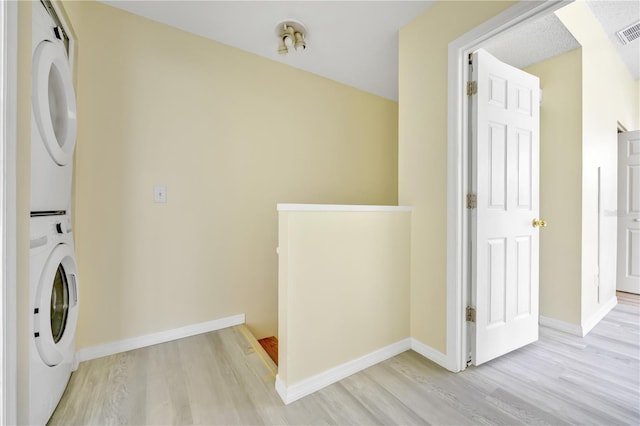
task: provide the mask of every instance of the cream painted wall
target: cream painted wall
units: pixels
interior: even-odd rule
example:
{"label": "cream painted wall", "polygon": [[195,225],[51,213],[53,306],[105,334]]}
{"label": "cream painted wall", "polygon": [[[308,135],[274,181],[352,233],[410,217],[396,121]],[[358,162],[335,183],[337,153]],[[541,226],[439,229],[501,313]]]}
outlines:
{"label": "cream painted wall", "polygon": [[31,36],[32,6],[31,2],[18,2],[18,53],[17,124],[16,181],[16,243],[17,327],[17,383],[18,391],[17,400],[18,406],[17,417],[19,425],[27,423],[29,410],[29,335],[29,320],[30,316],[29,301],[30,199],[30,156],[31,134]]}
{"label": "cream painted wall", "polygon": [[424,13],[401,29],[400,33],[399,72],[399,203],[413,206],[411,240],[411,336],[437,350],[446,353],[446,280],[447,138],[447,118],[448,44],[463,34],[516,3],[507,1],[463,1],[457,2],[439,1],[427,9]]}
{"label": "cream painted wall", "polygon": [[[615,212],[616,208],[615,171],[615,120],[629,123],[629,129],[637,127],[640,105],[637,88],[585,4],[579,1],[556,13],[583,46],[582,50],[556,60],[560,73],[583,71],[557,85],[550,77],[548,65],[541,64],[537,69],[547,75],[548,89],[544,95],[542,115],[551,115],[550,127],[559,126],[559,118],[564,117],[569,125],[578,125],[578,129],[560,129],[559,133],[543,127],[541,135],[553,133],[553,139],[542,140],[541,209],[550,221],[549,232],[556,224],[568,226],[559,233],[547,232],[542,238],[540,314],[584,326],[615,293]],[[507,8],[514,3],[477,1],[473,2],[438,2],[400,31],[399,114],[399,203],[413,206],[411,265],[411,336],[444,353],[446,347],[446,184],[447,126],[447,45],[460,35]],[[602,268],[600,272],[601,294],[598,304],[595,284],[597,245],[597,196],[594,180],[598,166],[602,167]],[[553,257],[557,247],[573,247],[574,251],[562,257]],[[581,97],[585,104],[584,108],[564,97],[572,93]],[[559,135],[570,137],[562,147],[552,145]],[[565,106],[550,106],[550,98],[560,97]],[[554,209],[557,202],[574,210],[561,211]],[[568,225],[572,213],[579,217],[582,210],[584,216]],[[563,159],[571,172],[563,171],[558,159]],[[544,174],[547,166],[552,168],[551,174]],[[563,182],[558,186],[552,181],[557,178]],[[551,112],[562,107],[561,115]],[[553,290],[560,280],[564,284]],[[554,297],[552,291],[561,292]]]}
{"label": "cream painted wall", "polygon": [[[615,297],[616,274],[617,224],[617,121],[623,123],[629,131],[640,128],[640,97],[635,89],[637,84],[619,58],[601,27],[584,1],[577,1],[556,12],[557,15],[582,46],[582,95],[583,99],[582,118],[583,126],[582,159],[582,261],[581,324],[586,325],[601,307]],[[597,168],[601,168],[601,208],[598,212]],[[598,216],[601,224],[600,243],[600,268],[598,272]],[[600,284],[600,295],[597,287],[598,279]]]}
{"label": "cream painted wall", "polygon": [[[65,7],[79,38],[78,89],[79,133],[76,153],[75,234],[82,294],[77,345],[86,347],[246,312],[247,324],[258,338],[277,333],[277,202],[397,204],[397,104],[343,85],[95,2],[67,2]],[[154,204],[152,190],[158,184],[167,186],[168,204]]]}
{"label": "cream painted wall", "polygon": [[280,305],[279,344],[280,348],[278,374],[285,384],[290,386],[327,370],[358,358],[409,337],[409,259],[411,212],[353,212],[325,211],[283,212],[279,214],[279,301]]}
{"label": "cream painted wall", "polygon": [[540,315],[578,325],[581,323],[581,223],[582,149],[582,49],[577,49],[534,65],[523,70],[539,77],[544,96],[540,109],[540,215],[549,222],[549,226],[540,232],[540,294],[539,303]]}

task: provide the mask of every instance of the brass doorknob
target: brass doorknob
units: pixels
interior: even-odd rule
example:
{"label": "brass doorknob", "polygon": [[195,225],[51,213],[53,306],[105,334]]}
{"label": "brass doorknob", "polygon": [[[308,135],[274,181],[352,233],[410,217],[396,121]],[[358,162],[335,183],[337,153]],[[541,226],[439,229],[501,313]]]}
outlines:
{"label": "brass doorknob", "polygon": [[540,227],[542,228],[547,226],[547,222],[545,220],[539,219],[534,219],[532,223],[533,227]]}

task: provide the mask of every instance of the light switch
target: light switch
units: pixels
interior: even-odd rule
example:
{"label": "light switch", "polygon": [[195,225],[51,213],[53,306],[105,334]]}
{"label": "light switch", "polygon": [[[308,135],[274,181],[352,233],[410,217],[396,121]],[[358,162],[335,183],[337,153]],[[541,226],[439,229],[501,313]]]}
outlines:
{"label": "light switch", "polygon": [[155,186],[154,189],[154,202],[157,203],[166,203],[167,201],[167,192],[166,187],[162,186]]}

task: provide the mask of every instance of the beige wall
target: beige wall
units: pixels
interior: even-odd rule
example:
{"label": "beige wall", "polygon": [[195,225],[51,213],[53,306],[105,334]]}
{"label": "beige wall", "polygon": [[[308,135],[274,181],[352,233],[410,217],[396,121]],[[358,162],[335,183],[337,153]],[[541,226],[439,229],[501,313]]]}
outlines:
{"label": "beige wall", "polygon": [[28,422],[29,399],[28,397],[29,385],[29,322],[30,315],[29,304],[29,289],[30,191],[30,156],[31,134],[31,17],[32,6],[31,2],[18,2],[18,57],[17,120],[16,185],[16,243],[17,327],[17,379],[18,393],[17,397],[18,407],[17,418],[20,425]]}
{"label": "beige wall", "polygon": [[[583,2],[576,2],[557,13],[584,48],[555,59],[560,78],[557,82],[548,63],[529,68],[544,73],[542,85],[546,85],[542,109],[541,150],[541,210],[551,223],[541,239],[541,315],[583,325],[613,296],[615,289],[615,216],[616,205],[615,174],[615,125],[617,120],[628,125],[628,129],[637,128],[640,115],[637,82],[633,81]],[[447,43],[511,6],[513,2],[478,2],[437,2],[400,31],[399,110],[399,203],[413,206],[411,265],[411,336],[442,352],[446,351],[446,219],[447,107]],[[600,276],[601,290],[599,304],[595,284],[597,245],[597,196],[595,181],[597,166],[602,168],[602,256]],[[561,257],[554,257],[561,247],[574,250]],[[556,106],[551,102],[555,97],[561,102]],[[552,230],[556,226],[563,227],[559,233]],[[569,210],[555,209],[560,204]],[[581,98],[586,105],[583,109],[579,102]]]}
{"label": "beige wall", "polygon": [[420,16],[400,30],[399,75],[399,203],[413,206],[411,239],[411,336],[441,352],[446,353],[446,272],[447,184],[447,120],[448,44],[473,28],[511,6],[514,2],[475,1],[465,2],[439,1],[430,7]]}
{"label": "beige wall", "polygon": [[409,257],[411,212],[347,212],[285,211],[279,213],[279,301],[280,305],[279,342],[279,377],[289,386],[329,369],[360,357],[409,337]]}
{"label": "beige wall", "polygon": [[[210,320],[245,312],[248,325],[258,338],[277,334],[277,202],[306,202],[366,204],[397,204],[397,104],[308,73],[93,2],[68,2],[65,7],[79,37],[78,90],[79,129],[76,155],[75,232],[82,301],[78,329],[77,347],[86,347]],[[168,187],[168,204],[153,204],[152,189],[157,183]]]}
{"label": "beige wall", "polygon": [[[597,312],[599,308],[615,297],[617,233],[617,121],[621,122],[630,130],[639,129],[640,101],[635,82],[617,54],[589,8],[583,1],[578,1],[558,11],[557,15],[582,46],[582,92],[583,102],[582,113],[583,133],[582,150],[582,261],[581,322],[584,326]],[[601,208],[598,212],[597,168],[601,167]],[[598,237],[600,238],[600,269],[598,272]],[[598,236],[598,217],[600,217],[601,232]],[[597,284],[599,280],[600,285],[599,296]]]}
{"label": "beige wall", "polygon": [[540,215],[549,222],[549,226],[540,232],[540,286],[539,315],[579,325],[581,321],[581,220],[582,150],[582,49],[577,49],[526,68],[525,71],[539,77],[544,96],[540,109]]}

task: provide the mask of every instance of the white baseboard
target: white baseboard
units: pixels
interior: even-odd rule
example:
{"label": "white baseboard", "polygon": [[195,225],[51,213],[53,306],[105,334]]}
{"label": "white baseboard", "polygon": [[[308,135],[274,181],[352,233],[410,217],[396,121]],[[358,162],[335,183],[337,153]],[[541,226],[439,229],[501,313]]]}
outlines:
{"label": "white baseboard", "polygon": [[281,398],[285,404],[289,404],[295,401],[332,384],[349,376],[406,351],[411,348],[411,339],[407,338],[358,358],[330,369],[297,383],[287,386],[281,379],[279,375],[276,376],[275,388]]}
{"label": "white baseboard", "polygon": [[580,325],[571,323],[556,319],[539,315],[539,324],[546,327],[563,332],[574,335],[582,337],[582,328]]}
{"label": "white baseboard", "polygon": [[295,400],[289,400],[288,395],[288,389],[286,384],[281,379],[279,374],[276,375],[275,383],[275,387],[276,391],[286,406],[287,405]]}
{"label": "white baseboard", "polygon": [[195,335],[243,324],[245,323],[245,313],[215,320],[191,325],[165,331],[122,340],[85,348],[78,350],[76,354],[77,363],[98,358],[128,351]]}
{"label": "white baseboard", "polygon": [[581,337],[585,336],[610,312],[617,304],[617,297],[613,296],[608,302],[604,304],[588,319],[579,325],[543,316],[539,316],[539,324],[553,329]]}
{"label": "white baseboard", "polygon": [[443,353],[421,342],[414,338],[411,338],[411,349],[426,358],[448,370],[453,372],[457,372],[454,366],[449,358]]}
{"label": "white baseboard", "polygon": [[614,295],[609,301],[604,304],[589,318],[585,321],[583,321],[582,328],[583,337],[590,332],[617,304],[617,297]]}

